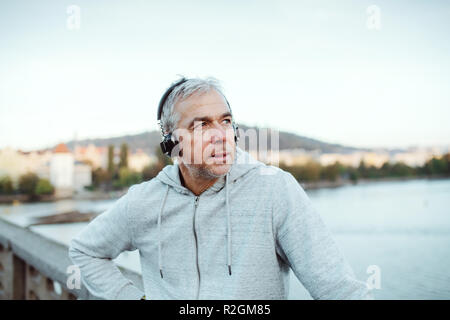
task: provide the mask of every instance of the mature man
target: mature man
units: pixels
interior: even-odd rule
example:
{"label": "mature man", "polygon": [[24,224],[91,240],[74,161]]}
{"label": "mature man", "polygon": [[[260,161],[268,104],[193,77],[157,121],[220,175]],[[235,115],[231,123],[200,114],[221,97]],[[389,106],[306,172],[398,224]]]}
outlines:
{"label": "mature man", "polygon": [[[176,164],[166,166],[155,179],[135,185],[108,210],[97,217],[71,241],[69,253],[73,263],[80,267],[83,283],[93,295],[109,299],[140,299],[145,295],[147,299],[287,299],[289,289],[289,270],[291,269],[314,299],[371,299],[372,295],[363,282],[356,280],[352,271],[303,189],[291,174],[280,169],[257,161],[236,145],[238,131],[233,120],[231,109],[218,84],[213,78],[201,79],[182,79],[171,86],[161,100],[159,114],[163,138],[162,149],[174,158]],[[139,249],[145,293],[123,276],[112,260],[124,251]]]}

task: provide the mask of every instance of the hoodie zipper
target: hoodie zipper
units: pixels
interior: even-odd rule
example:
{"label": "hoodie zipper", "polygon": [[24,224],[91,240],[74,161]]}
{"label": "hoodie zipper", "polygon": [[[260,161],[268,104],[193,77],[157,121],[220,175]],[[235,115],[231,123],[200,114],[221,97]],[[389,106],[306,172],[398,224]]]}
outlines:
{"label": "hoodie zipper", "polygon": [[199,299],[200,285],[200,274],[198,258],[198,241],[197,237],[195,221],[196,221],[196,211],[198,206],[199,196],[197,196],[195,197],[194,206],[194,213],[193,228],[195,241],[196,261],[197,270],[198,280],[198,286],[196,299],[198,300]]}

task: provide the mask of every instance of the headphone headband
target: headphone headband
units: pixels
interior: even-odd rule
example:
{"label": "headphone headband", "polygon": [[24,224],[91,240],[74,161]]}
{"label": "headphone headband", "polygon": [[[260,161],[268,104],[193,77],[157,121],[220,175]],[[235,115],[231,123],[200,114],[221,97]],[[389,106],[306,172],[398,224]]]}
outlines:
{"label": "headphone headband", "polygon": [[162,97],[159,103],[157,116],[157,120],[160,120],[162,115],[163,107],[168,97],[177,86],[182,84],[188,80],[184,77],[178,81],[170,86],[166,91]]}

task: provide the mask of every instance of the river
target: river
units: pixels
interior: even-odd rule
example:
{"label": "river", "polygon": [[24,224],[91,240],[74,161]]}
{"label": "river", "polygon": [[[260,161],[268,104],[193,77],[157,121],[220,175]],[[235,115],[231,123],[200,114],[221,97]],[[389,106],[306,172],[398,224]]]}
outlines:
{"label": "river", "polygon": [[[379,271],[379,285],[372,290],[376,299],[450,299],[450,180],[431,180],[420,179],[407,181],[374,182],[329,189],[311,190],[307,192],[317,210],[331,231],[342,252],[352,267],[358,279],[365,282],[373,274],[369,266]],[[82,211],[103,211],[113,204],[115,200],[85,201],[62,200],[57,202],[13,205],[0,205],[0,216],[21,225],[25,225],[29,217],[76,209]],[[48,237],[67,244],[70,240],[87,223],[74,223],[70,224],[35,226],[30,229]],[[118,264],[140,272],[139,255],[135,252],[124,252],[115,260]],[[291,272],[290,299],[311,299],[308,293]]]}

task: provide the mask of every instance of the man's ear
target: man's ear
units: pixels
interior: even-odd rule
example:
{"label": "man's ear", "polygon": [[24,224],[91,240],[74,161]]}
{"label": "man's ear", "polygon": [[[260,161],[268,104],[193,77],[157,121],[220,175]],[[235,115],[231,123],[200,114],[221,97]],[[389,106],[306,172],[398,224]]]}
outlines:
{"label": "man's ear", "polygon": [[179,148],[178,156],[181,157],[183,156],[183,150],[181,146],[181,144],[183,140],[183,136],[178,136],[180,137],[177,137],[178,144],[176,145],[180,147]]}
{"label": "man's ear", "polygon": [[182,139],[178,140],[175,139],[175,144],[171,152],[170,156],[171,158],[178,157],[182,157],[182,150],[181,143]]}

